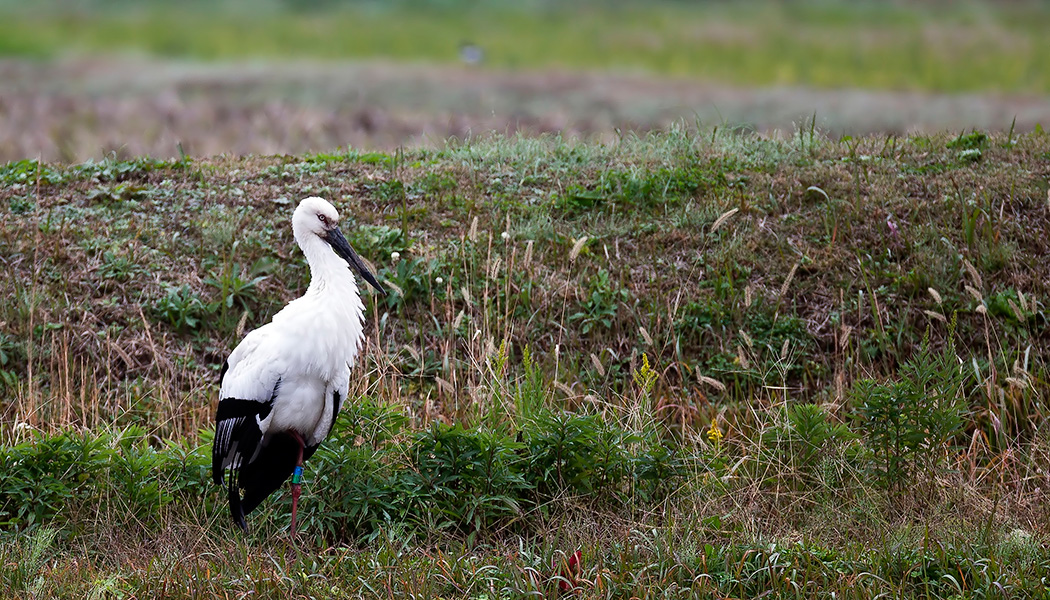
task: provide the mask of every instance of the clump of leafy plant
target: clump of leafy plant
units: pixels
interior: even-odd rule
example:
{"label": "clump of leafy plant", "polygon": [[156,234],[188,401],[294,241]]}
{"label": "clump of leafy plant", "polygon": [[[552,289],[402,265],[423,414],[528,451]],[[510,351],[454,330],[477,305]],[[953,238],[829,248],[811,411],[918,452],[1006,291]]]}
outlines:
{"label": "clump of leafy plant", "polygon": [[149,188],[143,185],[127,182],[121,182],[111,185],[100,185],[94,188],[87,193],[86,198],[89,202],[94,204],[109,205],[117,204],[125,201],[142,199],[148,195]]}
{"label": "clump of leafy plant", "polygon": [[665,204],[675,204],[704,190],[726,182],[723,173],[711,173],[697,166],[660,167],[656,169],[636,171],[611,170],[599,175],[597,183],[586,186],[573,184],[553,203],[556,209],[562,210],[571,215],[616,206],[626,209],[649,209]]}
{"label": "clump of leafy plant", "polygon": [[133,276],[143,271],[143,267],[132,257],[126,254],[113,250],[108,250],[103,253],[102,262],[97,271],[98,276],[102,281],[104,287],[111,281],[120,283],[128,281]]}
{"label": "clump of leafy plant", "polygon": [[57,184],[65,181],[65,177],[59,169],[32,159],[19,160],[0,165],[0,183],[7,185],[15,185],[19,184],[26,185],[39,183],[44,184]]}
{"label": "clump of leafy plant", "polygon": [[175,160],[165,160],[148,157],[140,157],[127,160],[121,160],[112,155],[100,161],[89,160],[69,168],[66,172],[73,177],[87,179],[92,179],[102,182],[122,182],[134,179],[143,179],[151,172],[163,170],[179,170],[187,168],[191,163],[186,157]]}
{"label": "clump of leafy plant", "polygon": [[439,531],[454,527],[471,535],[500,523],[505,523],[521,514],[520,502],[527,484],[521,473],[515,466],[519,444],[497,432],[486,428],[469,430],[459,426],[435,424],[430,429],[417,433],[410,447],[409,464],[411,468],[405,481],[406,489],[415,497],[412,520],[426,525],[431,531]]}
{"label": "clump of leafy plant", "polygon": [[872,454],[871,467],[881,485],[888,488],[900,489],[912,483],[921,472],[932,476],[945,457],[948,446],[963,427],[963,418],[967,409],[962,393],[965,377],[951,343],[938,353],[931,350],[928,333],[917,354],[900,368],[900,381],[883,383],[868,379],[858,381],[851,391],[857,414],[859,428],[865,433],[865,439]]}
{"label": "clump of leafy plant", "polygon": [[82,511],[112,515],[119,519],[146,521],[159,517],[159,508],[173,500],[175,490],[197,488],[190,483],[200,481],[200,469],[187,469],[193,465],[204,465],[206,458],[202,452],[173,452],[170,444],[167,452],[159,452],[148,445],[144,430],[132,427],[122,431],[99,434],[65,432],[55,435],[34,434],[28,440],[13,446],[0,446],[0,507],[0,528],[11,527],[19,530],[52,522],[57,516],[68,524],[79,522],[76,516]]}
{"label": "clump of leafy plant", "polygon": [[813,485],[821,463],[843,446],[856,438],[846,423],[834,422],[824,407],[817,404],[792,404],[781,409],[783,419],[762,433],[761,437],[765,451],[760,457],[772,464],[777,464],[789,482],[805,486]]}
{"label": "clump of leafy plant", "polygon": [[240,312],[247,311],[250,315],[259,302],[258,291],[258,285],[270,277],[265,273],[269,265],[264,261],[259,261],[249,269],[244,267],[237,263],[228,264],[221,268],[212,272],[203,282],[215,289],[219,296],[217,301],[208,306],[209,312],[225,316],[235,309]]}
{"label": "clump of leafy plant", "polygon": [[0,385],[12,389],[17,386],[19,378],[18,374],[24,366],[25,356],[25,342],[7,333],[0,331]]}
{"label": "clump of leafy plant", "polygon": [[157,299],[152,307],[153,314],[160,320],[167,323],[175,330],[184,333],[197,330],[209,313],[208,305],[186,284],[178,287],[170,286],[164,286],[164,295]]}
{"label": "clump of leafy plant", "polygon": [[586,335],[593,331],[609,330],[613,327],[620,304],[628,302],[629,296],[628,289],[616,286],[607,270],[600,268],[596,274],[588,282],[584,298],[580,303],[576,312],[569,315],[568,321],[579,324],[579,330],[582,335]]}
{"label": "clump of leafy plant", "polygon": [[388,260],[393,252],[404,252],[410,245],[402,230],[383,225],[374,225],[362,224],[350,231],[349,241],[358,253],[378,262],[384,262]]}
{"label": "clump of leafy plant", "polygon": [[380,280],[389,284],[388,294],[378,300],[389,309],[402,313],[406,307],[429,296],[432,290],[433,274],[438,267],[438,260],[418,257],[398,260],[392,267],[382,267],[377,274]]}

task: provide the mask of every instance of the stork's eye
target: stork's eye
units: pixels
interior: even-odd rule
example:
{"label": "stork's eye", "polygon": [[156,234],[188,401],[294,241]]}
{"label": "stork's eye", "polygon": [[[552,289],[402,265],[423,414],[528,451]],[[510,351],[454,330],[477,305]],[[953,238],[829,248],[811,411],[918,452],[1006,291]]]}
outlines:
{"label": "stork's eye", "polygon": [[322,224],[326,225],[328,224],[328,220],[326,216],[322,214],[317,214],[318,218]]}

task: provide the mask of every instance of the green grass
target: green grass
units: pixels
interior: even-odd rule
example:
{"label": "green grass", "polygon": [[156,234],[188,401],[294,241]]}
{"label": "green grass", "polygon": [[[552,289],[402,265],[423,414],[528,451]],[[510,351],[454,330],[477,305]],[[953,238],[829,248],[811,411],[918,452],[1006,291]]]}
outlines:
{"label": "green grass", "polygon": [[549,69],[641,71],[678,77],[701,78],[746,86],[791,85],[946,91],[990,91],[1050,94],[1050,52],[1042,36],[1050,26],[1050,11],[1041,3],[1020,3],[1006,7],[991,3],[970,3],[952,6],[810,1],[800,3],[675,3],[603,5],[591,2],[568,7],[537,3],[514,9],[500,3],[450,4],[440,8],[409,3],[359,4],[342,10],[331,6],[298,11],[278,3],[249,8],[237,3],[175,10],[158,5],[109,7],[104,3],[75,12],[60,8],[8,6],[0,23],[0,54],[44,57],[75,53],[141,52],[168,57],[203,59],[381,59],[446,63],[457,62],[457,47],[466,40],[485,48],[486,66],[496,69]]}
{"label": "green grass", "polygon": [[[1047,241],[1050,237],[1050,137],[1043,131],[1011,136],[981,133],[830,140],[810,131],[785,139],[680,127],[662,133],[594,145],[555,137],[473,139],[391,155],[349,149],[299,156],[108,160],[68,166],[23,161],[0,166],[0,243],[6,267],[0,277],[0,469],[0,587],[13,597],[282,595],[480,598],[554,596],[563,580],[588,597],[1041,597],[1050,576],[1050,511],[1044,494],[1050,390]],[[308,277],[287,222],[296,199],[313,193],[331,198],[343,214],[343,231],[393,293],[380,300],[366,291],[368,339],[339,428],[310,462],[300,512],[304,535],[298,552],[286,542],[289,496],[280,491],[252,516],[250,536],[235,531],[209,474],[209,449],[218,367],[237,341],[305,288]],[[580,568],[563,566],[580,550]]]}

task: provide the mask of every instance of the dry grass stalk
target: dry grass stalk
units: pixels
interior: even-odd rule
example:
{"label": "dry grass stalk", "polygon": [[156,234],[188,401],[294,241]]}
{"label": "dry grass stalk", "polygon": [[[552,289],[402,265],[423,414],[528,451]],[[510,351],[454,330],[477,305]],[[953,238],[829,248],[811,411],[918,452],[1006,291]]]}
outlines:
{"label": "dry grass stalk", "polygon": [[709,385],[722,392],[726,391],[726,386],[718,380],[708,376],[703,375],[700,371],[699,366],[695,367],[696,376],[699,382]]}
{"label": "dry grass stalk", "polygon": [[652,338],[649,333],[645,327],[639,327],[639,331],[641,335],[645,341],[647,345],[653,345],[654,343]]}
{"label": "dry grass stalk", "polygon": [[963,259],[963,263],[965,267],[972,279],[974,283],[977,288],[983,288],[982,278],[973,264],[966,259]]}
{"label": "dry grass stalk", "polygon": [[739,208],[733,208],[719,216],[714,222],[709,230],[709,234],[714,234],[725,222],[739,211]]}
{"label": "dry grass stalk", "polygon": [[853,327],[848,325],[843,324],[840,330],[839,341],[839,347],[841,348],[845,347],[853,330]]}
{"label": "dry grass stalk", "polygon": [[745,287],[744,294],[745,308],[749,308],[753,301],[753,288],[750,283]]}
{"label": "dry grass stalk", "polygon": [[1005,382],[1010,386],[1019,389],[1024,389],[1029,387],[1029,382],[1023,379],[1014,377],[1006,377]]}
{"label": "dry grass stalk", "polygon": [[789,344],[790,340],[789,339],[785,339],[782,346],[780,353],[780,360],[785,361],[787,357],[789,348]]}
{"label": "dry grass stalk", "polygon": [[405,344],[401,347],[407,351],[414,361],[419,362],[420,360],[420,353],[416,350],[410,346]]}
{"label": "dry grass stalk", "polygon": [[983,302],[983,296],[980,291],[973,287],[965,284],[964,289],[969,293],[979,302]]}
{"label": "dry grass stalk", "polygon": [[927,291],[939,306],[942,304],[942,298],[938,291],[931,287],[929,287]]}
{"label": "dry grass stalk", "polygon": [[575,262],[575,261],[582,250],[588,239],[588,236],[583,236],[576,240],[570,252],[569,256],[570,262]]}
{"label": "dry grass stalk", "polygon": [[449,396],[455,396],[455,387],[448,381],[440,377],[435,377],[435,380],[438,386],[438,389],[443,393]]}
{"label": "dry grass stalk", "polygon": [[934,319],[945,323],[947,322],[946,317],[942,314],[938,312],[929,310],[922,311],[928,316]]}
{"label": "dry grass stalk", "polygon": [[478,225],[479,219],[476,215],[472,220],[469,230],[468,235],[468,239],[472,242],[476,242],[478,233]]}
{"label": "dry grass stalk", "polygon": [[532,261],[534,241],[529,239],[527,242],[525,251],[523,259],[523,267],[527,269],[531,266],[531,261]]}
{"label": "dry grass stalk", "polygon": [[1023,364],[1017,362],[1021,359],[1016,359],[1013,368],[1015,373],[1023,374],[1026,378],[1030,375],[1028,373],[1030,354],[1032,348],[1031,344],[1026,347],[1024,355]]}
{"label": "dry grass stalk", "polygon": [[489,273],[489,278],[493,280],[497,279],[502,265],[502,260],[500,257],[496,257],[493,261]]}
{"label": "dry grass stalk", "polygon": [[599,374],[599,375],[604,377],[606,373],[604,367],[601,362],[599,358],[593,353],[590,354],[590,359],[595,369]]}
{"label": "dry grass stalk", "polygon": [[1026,322],[1026,318],[1024,314],[1014,301],[1012,299],[1008,299],[1008,304],[1013,312],[1018,322],[1022,323]]}
{"label": "dry grass stalk", "polygon": [[560,391],[568,398],[572,398],[576,396],[575,391],[569,386],[559,381],[554,381],[554,387]]}
{"label": "dry grass stalk", "polygon": [[249,313],[246,309],[240,318],[236,327],[235,334],[235,338],[239,339],[243,337]]}
{"label": "dry grass stalk", "polygon": [[753,348],[753,341],[748,334],[744,331],[740,329],[739,333],[749,348]]}
{"label": "dry grass stalk", "polygon": [[799,266],[800,266],[800,262],[796,262],[790,270],[786,279],[779,291],[778,297],[783,298],[787,291],[789,286],[793,279]]}
{"label": "dry grass stalk", "polygon": [[750,369],[750,364],[747,358],[742,346],[738,345],[737,348],[737,359],[739,363],[743,369]]}

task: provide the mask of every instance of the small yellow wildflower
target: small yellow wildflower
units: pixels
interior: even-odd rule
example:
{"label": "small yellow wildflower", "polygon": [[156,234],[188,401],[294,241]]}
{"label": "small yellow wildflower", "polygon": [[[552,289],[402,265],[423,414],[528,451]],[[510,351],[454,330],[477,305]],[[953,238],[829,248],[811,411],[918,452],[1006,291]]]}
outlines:
{"label": "small yellow wildflower", "polygon": [[720,442],[724,435],[717,422],[717,418],[712,420],[711,425],[707,433],[708,438],[716,447],[719,446]]}

